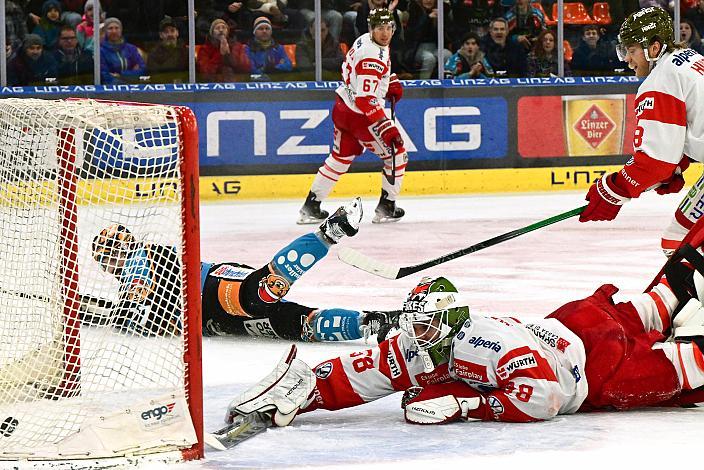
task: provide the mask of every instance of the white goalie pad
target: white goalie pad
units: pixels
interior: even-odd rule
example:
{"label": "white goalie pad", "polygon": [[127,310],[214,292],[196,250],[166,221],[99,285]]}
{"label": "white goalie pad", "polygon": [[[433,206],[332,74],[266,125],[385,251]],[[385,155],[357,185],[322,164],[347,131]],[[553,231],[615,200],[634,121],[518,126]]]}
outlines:
{"label": "white goalie pad", "polygon": [[272,410],[274,423],[278,426],[286,426],[292,421],[298,411],[307,401],[316,384],[315,376],[310,367],[304,361],[295,358],[297,346],[293,345],[288,353],[284,355],[272,372],[255,385],[232,400],[227,410],[226,422],[231,423],[236,415],[245,415],[255,412],[268,412]]}

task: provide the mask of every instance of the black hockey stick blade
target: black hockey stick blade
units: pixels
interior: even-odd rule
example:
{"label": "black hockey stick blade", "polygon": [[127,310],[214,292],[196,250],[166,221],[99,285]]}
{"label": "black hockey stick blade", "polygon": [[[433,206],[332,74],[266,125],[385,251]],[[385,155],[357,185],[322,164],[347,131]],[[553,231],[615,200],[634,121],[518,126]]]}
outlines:
{"label": "black hockey stick blade", "polygon": [[388,279],[399,279],[426,269],[503,242],[569,218],[573,217],[582,213],[586,206],[582,206],[537,222],[522,228],[517,229],[478,243],[468,247],[419,264],[403,267],[398,267],[376,260],[350,248],[342,247],[338,253],[338,258],[345,263],[378,276]]}
{"label": "black hockey stick blade", "polygon": [[205,443],[211,447],[218,450],[227,450],[252,437],[263,432],[273,425],[271,416],[265,413],[255,412],[245,415],[236,417],[233,423],[228,425],[223,428],[212,433],[205,433]]}

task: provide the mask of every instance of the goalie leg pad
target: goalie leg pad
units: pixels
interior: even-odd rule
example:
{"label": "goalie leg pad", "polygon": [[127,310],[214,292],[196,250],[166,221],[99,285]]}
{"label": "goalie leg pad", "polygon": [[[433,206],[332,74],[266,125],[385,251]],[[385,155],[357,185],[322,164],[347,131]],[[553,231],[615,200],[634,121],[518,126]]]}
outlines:
{"label": "goalie leg pad", "polygon": [[262,412],[271,414],[273,423],[278,426],[286,426],[293,420],[300,408],[306,405],[315,386],[316,380],[311,368],[303,361],[295,358],[296,348],[294,344],[288,353],[284,355],[273,371],[258,383],[232,400],[228,408],[226,418],[226,423],[232,423],[235,417],[239,415],[247,415],[254,412]]}

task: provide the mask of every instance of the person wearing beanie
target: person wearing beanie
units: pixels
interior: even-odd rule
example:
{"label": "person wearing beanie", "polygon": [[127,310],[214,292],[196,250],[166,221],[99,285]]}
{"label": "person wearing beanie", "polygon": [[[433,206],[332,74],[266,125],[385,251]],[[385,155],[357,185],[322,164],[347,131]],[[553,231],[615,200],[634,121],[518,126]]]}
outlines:
{"label": "person wearing beanie", "polygon": [[[92,54],[94,47],[93,41],[94,29],[94,0],[87,0],[84,6],[84,13],[81,21],[76,28],[77,35],[79,44],[82,49]],[[106,18],[99,1],[97,3],[99,10],[99,15],[101,22]]]}
{"label": "person wearing beanie", "polygon": [[137,47],[125,41],[122,32],[122,23],[118,18],[110,17],[105,20],[103,27],[105,31],[104,37],[100,45],[101,81],[104,84],[117,84],[137,81],[139,77],[146,74],[146,65]]}
{"label": "person wearing beanie", "polygon": [[62,9],[59,0],[46,0],[42,6],[42,14],[39,22],[31,33],[40,36],[41,36],[44,42],[44,48],[49,51],[53,51],[57,45],[59,30],[62,25],[61,18]]}
{"label": "person wearing beanie", "polygon": [[44,41],[41,36],[33,34],[27,34],[23,40],[21,49],[13,59],[8,63],[7,74],[8,86],[25,86],[34,84],[39,85],[45,84],[47,78],[55,78],[57,75],[57,68],[55,60],[48,54],[44,50]]}
{"label": "person wearing beanie", "polygon": [[166,15],[159,24],[159,30],[160,42],[150,51],[147,62],[147,72],[151,77],[158,73],[170,73],[168,81],[179,80],[182,82],[188,80],[188,50],[179,37],[179,30],[173,19]]}
{"label": "person wearing beanie", "polygon": [[272,27],[271,22],[266,16],[260,16],[254,20],[253,29],[253,37],[249,45],[249,56],[251,64],[251,74],[269,74],[279,72],[289,72],[293,69],[292,64],[285,52],[282,46],[277,43],[272,36]]}
{"label": "person wearing beanie", "polygon": [[235,73],[250,73],[250,63],[246,46],[235,39],[229,40],[229,27],[223,19],[215,19],[211,24],[206,43],[201,46],[196,61],[196,67],[198,74],[198,81],[212,82],[235,81]]}

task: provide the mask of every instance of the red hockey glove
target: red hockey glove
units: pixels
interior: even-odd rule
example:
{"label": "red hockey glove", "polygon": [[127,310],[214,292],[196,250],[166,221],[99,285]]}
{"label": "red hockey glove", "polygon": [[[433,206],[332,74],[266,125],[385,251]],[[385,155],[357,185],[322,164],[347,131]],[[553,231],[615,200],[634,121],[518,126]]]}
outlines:
{"label": "red hockey glove", "polygon": [[599,179],[590,187],[585,199],[590,202],[580,216],[579,222],[596,221],[609,221],[614,219],[617,215],[624,203],[631,199],[621,194],[626,192],[619,189],[616,181],[617,175],[615,172]]}
{"label": "red hockey glove", "polygon": [[403,95],[403,88],[401,83],[396,74],[395,73],[390,75],[388,90],[385,99],[390,100],[397,102],[401,100]]}
{"label": "red hockey glove", "polygon": [[393,145],[396,150],[404,146],[404,142],[395,124],[389,119],[382,119],[375,124],[375,130],[387,146]]}
{"label": "red hockey glove", "polygon": [[421,424],[443,424],[467,418],[470,411],[479,408],[482,402],[481,394],[463,382],[449,382],[422,387],[411,387],[405,391],[402,400],[402,405],[406,421],[410,423]]}
{"label": "red hockey glove", "polygon": [[685,182],[682,174],[688,167],[690,163],[689,158],[685,156],[681,161],[678,166],[670,177],[662,182],[655,190],[657,194],[662,195],[679,192],[684,186]]}

